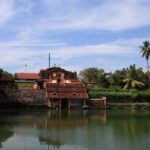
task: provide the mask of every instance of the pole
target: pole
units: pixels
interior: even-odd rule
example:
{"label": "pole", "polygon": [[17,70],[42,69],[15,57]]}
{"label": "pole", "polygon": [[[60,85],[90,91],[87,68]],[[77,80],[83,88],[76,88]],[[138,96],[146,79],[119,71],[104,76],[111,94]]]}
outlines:
{"label": "pole", "polygon": [[49,69],[50,67],[50,61],[51,57],[50,56],[50,52],[49,55]]}

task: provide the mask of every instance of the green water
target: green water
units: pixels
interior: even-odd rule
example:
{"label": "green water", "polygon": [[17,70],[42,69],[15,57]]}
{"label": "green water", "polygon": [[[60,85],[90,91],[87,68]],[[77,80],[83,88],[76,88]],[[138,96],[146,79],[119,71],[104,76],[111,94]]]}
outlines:
{"label": "green water", "polygon": [[0,111],[0,150],[150,150],[150,112],[142,111],[105,111],[82,110],[60,111],[56,110],[50,111],[33,110],[15,111],[6,110],[4,111]]}

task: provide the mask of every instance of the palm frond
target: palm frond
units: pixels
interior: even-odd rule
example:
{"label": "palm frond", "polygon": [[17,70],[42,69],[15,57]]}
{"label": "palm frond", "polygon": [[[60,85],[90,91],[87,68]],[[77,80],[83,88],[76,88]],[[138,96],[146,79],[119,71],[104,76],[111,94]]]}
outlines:
{"label": "palm frond", "polygon": [[129,81],[130,80],[127,78],[122,81],[125,83]]}

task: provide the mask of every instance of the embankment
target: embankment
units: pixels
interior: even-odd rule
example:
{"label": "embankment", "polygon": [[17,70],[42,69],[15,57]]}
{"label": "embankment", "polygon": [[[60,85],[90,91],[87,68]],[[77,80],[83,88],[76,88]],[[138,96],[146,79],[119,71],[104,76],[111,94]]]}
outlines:
{"label": "embankment", "polygon": [[0,101],[0,107],[3,108],[14,108],[14,107],[18,108],[27,106],[28,107],[48,107],[48,101],[46,97],[46,93],[45,90],[41,90],[27,89],[21,89],[17,90],[9,90],[1,91],[0,94],[1,92]]}

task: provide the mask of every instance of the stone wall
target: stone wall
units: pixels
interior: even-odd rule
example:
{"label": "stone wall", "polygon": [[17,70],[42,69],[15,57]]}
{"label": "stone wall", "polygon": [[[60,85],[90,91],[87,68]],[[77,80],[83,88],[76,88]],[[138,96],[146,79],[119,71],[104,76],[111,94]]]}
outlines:
{"label": "stone wall", "polygon": [[6,95],[6,98],[3,98],[0,102],[2,106],[3,104],[7,106],[7,104],[9,105],[15,103],[16,105],[16,103],[29,106],[48,106],[48,101],[46,97],[46,92],[45,90],[37,89],[38,90],[34,89],[20,89],[16,90],[10,89],[11,90],[6,90],[4,91]]}
{"label": "stone wall", "polygon": [[47,105],[48,103],[46,96],[46,92],[45,90],[37,89],[18,89],[20,90],[15,90],[14,93],[13,97],[14,95],[15,99],[22,103],[24,103],[30,105]]}

